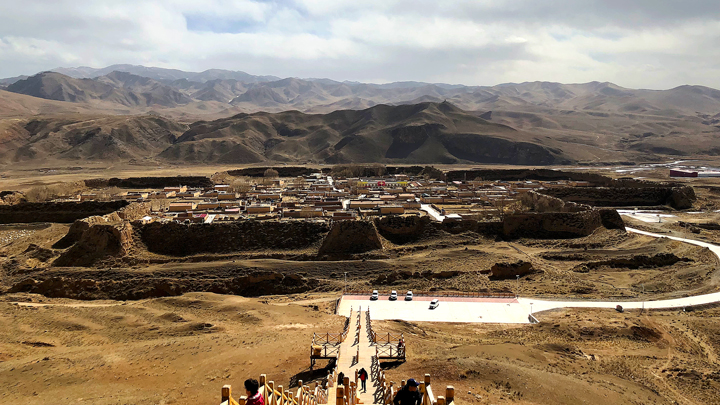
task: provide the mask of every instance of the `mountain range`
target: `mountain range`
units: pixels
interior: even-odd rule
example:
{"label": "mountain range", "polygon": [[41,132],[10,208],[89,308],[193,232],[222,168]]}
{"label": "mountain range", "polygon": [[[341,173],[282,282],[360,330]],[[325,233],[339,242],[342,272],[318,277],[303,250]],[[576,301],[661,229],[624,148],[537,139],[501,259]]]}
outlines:
{"label": "mountain range", "polygon": [[[33,120],[61,120],[53,123],[57,131],[42,136],[84,130],[85,115],[103,115],[99,131],[86,140],[102,135],[110,150],[102,159],[156,159],[201,162],[243,163],[274,161],[352,162],[383,161],[418,163],[473,162],[530,164],[597,163],[622,160],[657,160],[667,156],[717,155],[720,151],[720,91],[702,86],[682,86],[667,90],[628,89],[609,83],[562,84],[549,82],[472,86],[407,82],[375,84],[319,79],[278,78],[217,69],[197,73],[178,70],[115,64],[104,69],[68,68],[0,80],[0,117],[27,117],[26,126]],[[18,135],[0,146],[0,159],[17,162],[49,155],[62,159],[93,159],[102,156],[96,144],[78,149],[79,142],[71,134],[52,147],[35,142],[21,144],[41,134],[14,127],[5,133]],[[119,116],[131,115],[135,123],[122,128]],[[128,131],[144,140],[118,136]],[[13,125],[0,119],[0,130]],[[73,123],[65,121],[73,113]]]}

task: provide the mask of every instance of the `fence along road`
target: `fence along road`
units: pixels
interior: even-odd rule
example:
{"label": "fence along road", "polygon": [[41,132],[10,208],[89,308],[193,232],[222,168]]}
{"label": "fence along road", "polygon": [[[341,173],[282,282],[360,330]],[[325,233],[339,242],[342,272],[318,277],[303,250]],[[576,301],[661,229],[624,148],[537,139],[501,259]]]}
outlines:
{"label": "fence along road", "polygon": [[[338,309],[339,314],[347,316],[353,306],[363,305],[372,311],[373,319],[380,320],[399,319],[407,321],[480,323],[529,323],[536,320],[529,315],[542,311],[560,308],[614,308],[619,304],[625,309],[671,309],[711,304],[720,302],[720,292],[673,299],[649,301],[600,301],[578,300],[569,301],[557,300],[549,300],[521,297],[516,299],[500,298],[496,299],[439,297],[440,305],[435,310],[429,310],[428,301],[435,297],[416,297],[411,301],[404,301],[401,290],[397,301],[389,301],[386,296],[376,301],[369,301],[369,295],[351,295],[343,296]],[[720,246],[701,241],[657,234],[626,227],[628,232],[659,238],[666,238],[707,248],[720,259]]]}

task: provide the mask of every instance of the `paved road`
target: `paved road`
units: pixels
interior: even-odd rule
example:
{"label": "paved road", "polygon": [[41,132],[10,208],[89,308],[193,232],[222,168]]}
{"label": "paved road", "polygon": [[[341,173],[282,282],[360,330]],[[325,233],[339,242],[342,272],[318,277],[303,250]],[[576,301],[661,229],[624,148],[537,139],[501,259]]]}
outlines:
{"label": "paved road", "polygon": [[417,296],[411,301],[404,301],[402,296],[398,301],[389,301],[387,296],[382,296],[376,301],[370,301],[369,296],[344,296],[338,308],[338,313],[347,317],[351,307],[356,309],[361,305],[365,308],[369,307],[373,320],[380,320],[401,319],[407,321],[447,322],[474,323],[528,323],[528,317],[529,307],[522,305],[515,299],[476,299],[445,297],[439,297],[440,305],[435,309],[429,310],[429,301],[435,297],[421,297]]}
{"label": "paved road", "polygon": [[436,220],[436,221],[443,222],[443,221],[445,217],[438,211],[433,208],[432,208],[430,204],[421,204],[421,210],[426,212]]}
{"label": "paved road", "polygon": [[[345,296],[341,301],[337,313],[348,316],[351,306],[356,308],[360,305],[370,308],[373,318],[378,320],[399,319],[410,321],[481,323],[529,323],[528,314],[559,308],[615,308],[618,304],[627,309],[668,309],[709,304],[720,302],[720,292],[674,299],[650,301],[563,301],[521,297],[517,299],[468,299],[445,297],[440,297],[440,306],[434,310],[429,310],[428,301],[434,297],[416,297],[413,301],[407,302],[402,300],[403,296],[397,301],[389,301],[386,295],[377,301],[370,301],[368,296]],[[652,233],[626,227],[628,232],[659,238],[663,237],[708,248],[720,259],[720,246],[704,242]]]}

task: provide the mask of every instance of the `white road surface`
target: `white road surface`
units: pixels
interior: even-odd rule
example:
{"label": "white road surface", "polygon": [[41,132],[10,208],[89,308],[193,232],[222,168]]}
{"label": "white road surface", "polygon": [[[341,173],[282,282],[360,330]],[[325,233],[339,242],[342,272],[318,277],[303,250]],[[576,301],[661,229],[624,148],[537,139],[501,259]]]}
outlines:
{"label": "white road surface", "polygon": [[623,210],[616,210],[620,215],[625,216],[649,223],[656,223],[663,222],[664,219],[669,218],[676,218],[675,215],[661,213],[661,211],[645,211]]}
{"label": "white road surface", "polygon": [[432,208],[430,204],[421,204],[421,210],[426,212],[431,216],[437,221],[442,222],[445,218],[441,213],[433,208]]}
{"label": "white road surface", "polygon": [[389,301],[387,294],[376,301],[370,301],[369,296],[344,296],[338,309],[338,313],[345,316],[349,315],[351,306],[356,312],[360,306],[364,310],[369,307],[372,320],[386,320],[399,319],[407,321],[478,323],[528,323],[528,310],[514,299],[478,299],[471,301],[465,298],[439,297],[440,305],[434,309],[429,309],[429,304],[432,297],[415,297],[413,301],[404,301],[402,296],[396,301]]}
{"label": "white road surface", "polygon": [[[403,297],[402,293],[397,301],[389,301],[387,296],[382,296],[376,301],[370,301],[369,296],[344,296],[338,308],[338,314],[348,316],[352,306],[356,311],[361,305],[363,309],[369,307],[373,319],[381,320],[398,319],[408,321],[480,323],[529,323],[529,315],[548,310],[560,308],[614,308],[619,304],[625,309],[669,309],[710,304],[720,302],[720,292],[674,299],[651,301],[562,301],[531,298],[505,299],[479,299],[439,297],[440,305],[434,310],[429,310],[429,302],[433,297],[417,297],[411,302],[402,301]],[[704,242],[652,233],[626,227],[628,232],[660,238],[667,238],[707,248],[720,258],[720,246]]]}

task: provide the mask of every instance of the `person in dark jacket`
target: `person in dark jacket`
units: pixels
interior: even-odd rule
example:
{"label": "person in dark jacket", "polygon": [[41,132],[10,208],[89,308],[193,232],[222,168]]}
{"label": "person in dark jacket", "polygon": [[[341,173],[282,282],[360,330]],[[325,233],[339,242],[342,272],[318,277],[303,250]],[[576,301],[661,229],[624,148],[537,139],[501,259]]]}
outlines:
{"label": "person in dark jacket", "polygon": [[406,384],[396,395],[393,401],[393,405],[422,405],[422,398],[417,387],[420,385],[413,379],[409,379]]}
{"label": "person in dark jacket", "polygon": [[363,392],[366,392],[366,382],[368,378],[368,374],[366,370],[363,368],[361,368],[358,373],[358,376],[361,381],[361,384]]}
{"label": "person in dark jacket", "polygon": [[244,383],[245,387],[247,396],[246,405],[266,405],[263,397],[259,391],[259,382],[254,379],[247,379]]}
{"label": "person in dark jacket", "polygon": [[344,373],[342,372],[340,372],[337,377],[337,384],[338,386],[344,384]]}

